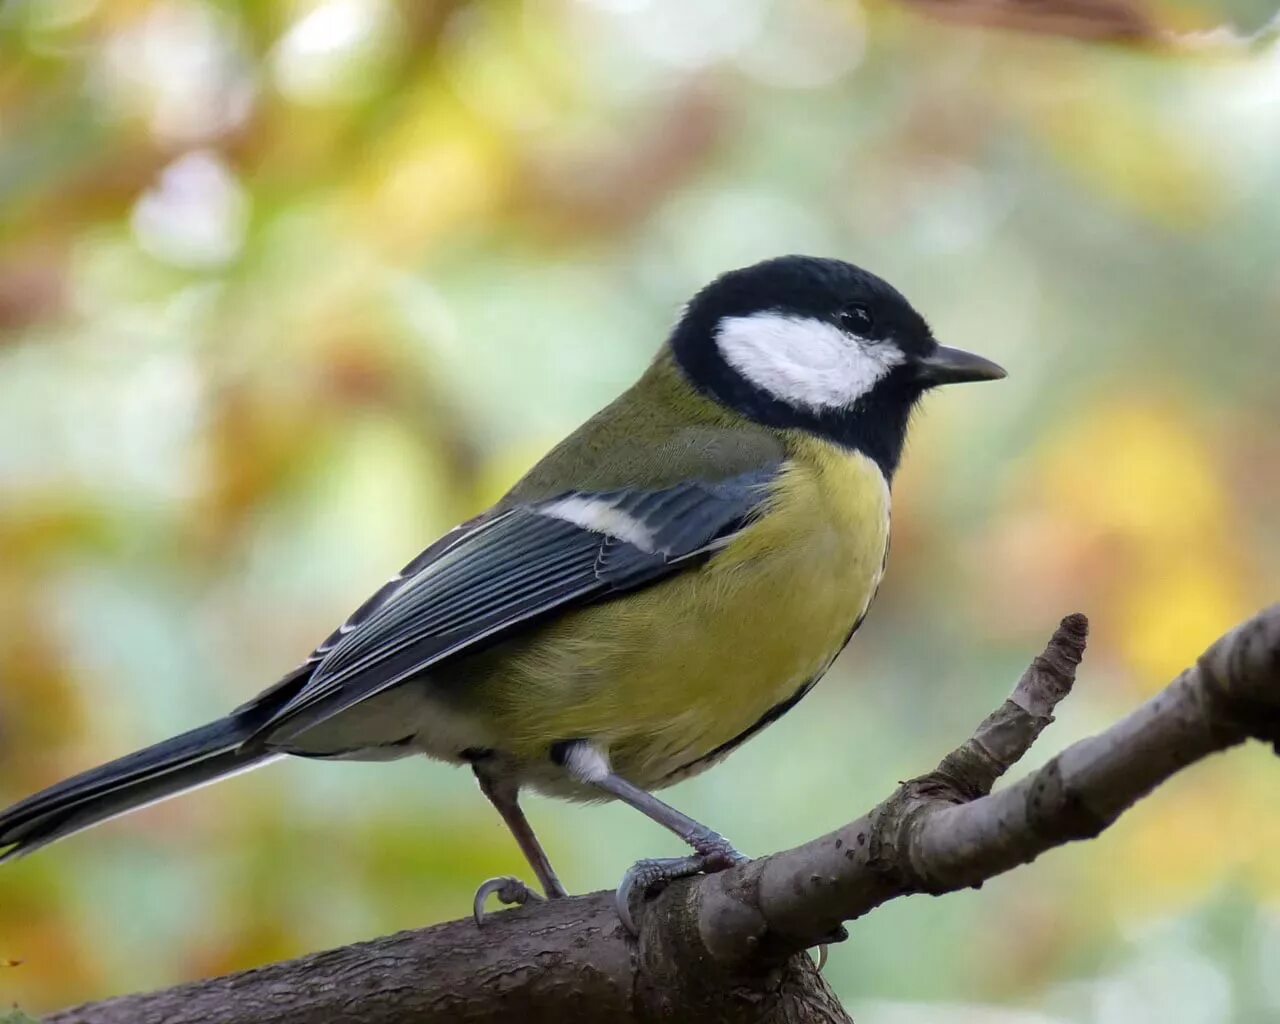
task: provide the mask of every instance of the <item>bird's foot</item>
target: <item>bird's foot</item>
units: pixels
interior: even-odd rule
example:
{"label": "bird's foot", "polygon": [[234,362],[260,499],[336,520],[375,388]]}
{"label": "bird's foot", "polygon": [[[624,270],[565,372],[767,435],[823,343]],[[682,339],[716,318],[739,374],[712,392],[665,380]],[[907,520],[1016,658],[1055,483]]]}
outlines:
{"label": "bird's foot", "polygon": [[477,926],[482,926],[486,918],[485,906],[490,896],[496,896],[500,904],[507,906],[520,906],[530,902],[542,902],[544,897],[532,889],[520,879],[513,876],[499,876],[483,882],[478,889],[473,900],[473,917]]}
{"label": "bird's foot", "polygon": [[696,853],[685,857],[648,859],[639,861],[626,872],[615,894],[615,906],[622,924],[631,935],[639,935],[632,905],[675,880],[699,874],[715,873],[748,861],[747,857],[739,852],[721,836],[712,834],[705,842],[699,842]]}

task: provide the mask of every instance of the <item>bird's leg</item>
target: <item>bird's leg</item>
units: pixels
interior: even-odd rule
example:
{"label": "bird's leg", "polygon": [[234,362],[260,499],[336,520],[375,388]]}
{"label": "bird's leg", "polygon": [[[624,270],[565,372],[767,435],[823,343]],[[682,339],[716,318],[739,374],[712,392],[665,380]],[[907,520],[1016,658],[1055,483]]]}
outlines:
{"label": "bird's leg", "polygon": [[616,908],[622,923],[633,936],[639,932],[632,911],[633,900],[676,879],[702,873],[718,872],[748,860],[725,837],[615,774],[609,773],[595,784],[677,835],[694,849],[694,855],[677,858],[655,858],[638,861],[624,875],[615,895]]}
{"label": "bird's leg", "polygon": [[696,874],[720,871],[749,859],[735,849],[725,837],[612,772],[608,759],[600,750],[583,740],[553,747],[553,757],[576,779],[594,786],[634,808],[675,834],[692,847],[695,852],[692,856],[640,860],[624,876],[616,894],[616,908],[624,926],[634,935],[637,931],[631,908],[633,897],[676,879]]}
{"label": "bird's leg", "polygon": [[701,856],[713,862],[722,862],[722,868],[747,860],[722,835],[691,818],[647,791],[635,786],[619,776],[610,772],[594,784],[601,789],[628,804],[681,838]]}
{"label": "bird's leg", "polygon": [[[481,790],[499,813],[537,876],[547,898],[559,898],[567,895],[536,835],[518,803],[518,785],[509,778],[487,771],[478,763],[472,766]],[[484,905],[490,895],[497,895],[500,902],[506,905],[519,905],[542,898],[519,879],[507,875],[484,882],[478,890],[474,899],[473,914],[477,924],[482,924],[485,914]]]}

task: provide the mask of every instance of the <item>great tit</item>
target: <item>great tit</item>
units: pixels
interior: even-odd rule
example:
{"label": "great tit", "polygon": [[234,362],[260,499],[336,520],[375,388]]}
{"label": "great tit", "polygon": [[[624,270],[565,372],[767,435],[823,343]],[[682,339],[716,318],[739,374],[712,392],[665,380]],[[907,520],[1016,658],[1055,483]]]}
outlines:
{"label": "great tit", "polygon": [[[683,309],[667,341],[638,382],[552,450],[492,508],[437,540],[373,595],[296,669],[228,716],[54,785],[0,813],[0,860],[21,856],[111,817],[279,757],[380,760],[416,755],[468,766],[515,838],[548,898],[566,894],[517,801],[523,787],[574,800],[621,799],[689,843],[692,856],[637,863],[618,890],[619,912],[631,927],[631,896],[659,881],[729,865],[743,859],[723,837],[653,796],[654,791],[704,771],[797,704],[813,688],[862,622],[884,574],[890,536],[890,490],[913,407],[935,385],[1002,378],[1004,371],[986,358],[938,345],[924,319],[897,290],[875,275],[840,260],[787,255],[726,273],[702,289]],[[494,879],[476,894],[477,920],[488,895],[519,903],[537,895],[515,879]]]}

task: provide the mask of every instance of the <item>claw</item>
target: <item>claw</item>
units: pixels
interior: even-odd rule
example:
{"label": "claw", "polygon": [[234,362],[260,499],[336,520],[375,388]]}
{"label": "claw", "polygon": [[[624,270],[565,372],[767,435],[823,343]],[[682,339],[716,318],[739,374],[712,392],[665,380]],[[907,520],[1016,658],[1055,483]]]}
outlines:
{"label": "claw", "polygon": [[526,885],[523,881],[513,876],[499,876],[483,882],[478,889],[473,900],[473,918],[478,927],[483,925],[486,918],[485,905],[490,895],[496,895],[499,902],[505,906],[521,906],[531,901],[540,903],[544,898]]}
{"label": "claw", "polygon": [[615,908],[622,924],[629,934],[636,937],[639,933],[632,907],[637,894],[642,900],[653,889],[663,887],[672,881],[702,873],[715,873],[745,862],[749,859],[737,851],[721,837],[718,843],[709,843],[706,849],[687,857],[638,860],[624,875],[615,894]]}
{"label": "claw", "polygon": [[625,873],[615,893],[615,906],[619,917],[625,929],[634,937],[639,934],[632,910],[632,903],[637,894],[643,899],[655,887],[664,886],[675,879],[692,876],[703,871],[706,859],[701,854],[677,858],[646,859],[637,862]]}
{"label": "claw", "polygon": [[817,947],[819,953],[817,965],[818,972],[822,973],[828,961],[830,945],[846,941],[849,936],[848,930],[842,924],[837,926],[824,937],[824,941],[820,942]]}

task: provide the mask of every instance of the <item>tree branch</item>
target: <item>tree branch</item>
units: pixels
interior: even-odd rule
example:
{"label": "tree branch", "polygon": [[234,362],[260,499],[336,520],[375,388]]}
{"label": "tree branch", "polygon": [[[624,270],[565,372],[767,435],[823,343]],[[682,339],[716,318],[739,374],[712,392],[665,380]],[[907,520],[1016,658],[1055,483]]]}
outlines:
{"label": "tree branch", "polygon": [[842,922],[857,919],[890,899],[913,893],[939,894],[977,885],[1069,841],[1094,837],[1154,787],[1193,762],[1251,738],[1280,743],[1280,605],[1275,605],[1222,638],[1166,689],[1103,733],[1073,745],[1029,776],[995,793],[991,787],[1030,748],[1070,690],[1085,646],[1085,617],[1068,616],[1005,702],[931,772],[907,782],[868,813],[827,836],[724,873],[675,884],[645,906],[638,940],[625,935],[604,892],[495,915],[481,930],[468,920],[400,934],[206,982],[61,1011],[48,1024],[301,1024],[356,1018],[368,1024],[600,1021],[612,1024],[677,1019],[717,1022],[849,1022],[803,951],[842,932]]}
{"label": "tree branch", "polygon": [[939,20],[985,28],[998,28],[1049,36],[1153,48],[1168,44],[1169,36],[1156,24],[1143,0],[903,0],[904,5]]}

